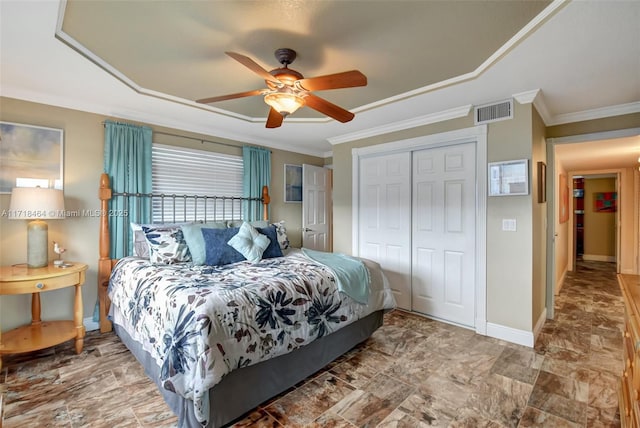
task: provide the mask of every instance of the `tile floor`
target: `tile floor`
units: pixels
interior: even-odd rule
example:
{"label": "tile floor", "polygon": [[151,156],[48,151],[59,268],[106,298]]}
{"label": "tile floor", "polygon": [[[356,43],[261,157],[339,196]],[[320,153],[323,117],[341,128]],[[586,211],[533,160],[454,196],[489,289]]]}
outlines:
{"label": "tile floor", "polygon": [[[371,338],[295,388],[257,408],[235,426],[244,427],[582,427],[615,427],[620,425],[617,408],[616,377],[621,368],[623,307],[612,263],[581,262],[576,272],[568,275],[565,285],[556,300],[556,320],[546,322],[533,349],[478,335],[468,330],[398,311],[386,314],[385,323]],[[91,332],[86,337],[84,351],[77,356],[69,344],[34,353],[5,357],[0,382],[5,395],[5,427],[173,427],[177,422],[139,365],[114,335]]]}

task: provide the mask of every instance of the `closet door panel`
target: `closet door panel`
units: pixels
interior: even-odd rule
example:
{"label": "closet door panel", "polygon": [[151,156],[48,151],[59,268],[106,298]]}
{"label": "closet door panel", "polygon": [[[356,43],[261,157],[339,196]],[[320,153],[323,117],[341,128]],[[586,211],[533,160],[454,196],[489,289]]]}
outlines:
{"label": "closet door panel", "polygon": [[[412,186],[413,190],[412,253],[412,310],[464,325],[473,326],[475,319],[475,144],[469,143],[417,151],[413,153],[413,163]],[[428,251],[430,255],[428,261],[424,256]]]}
{"label": "closet door panel", "polygon": [[380,264],[388,278],[398,306],[404,309],[411,309],[411,185],[410,181],[411,161],[411,153],[403,153],[360,158],[359,207],[359,253],[361,257],[372,259]]}

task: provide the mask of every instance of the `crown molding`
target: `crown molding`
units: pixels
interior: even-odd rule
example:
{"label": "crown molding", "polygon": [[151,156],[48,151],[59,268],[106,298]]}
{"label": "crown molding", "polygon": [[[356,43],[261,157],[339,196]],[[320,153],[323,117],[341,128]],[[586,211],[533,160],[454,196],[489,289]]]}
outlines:
{"label": "crown molding", "polygon": [[630,103],[594,109],[579,112],[562,114],[555,115],[550,123],[547,123],[548,126],[555,125],[599,119],[603,118],[635,113],[640,112],[640,102],[634,102]]}
{"label": "crown molding", "polygon": [[532,103],[535,107],[537,111],[540,115],[545,125],[547,126],[551,123],[553,118],[548,109],[544,100],[542,90],[538,88],[533,90],[521,92],[522,93],[513,94],[514,99],[521,104],[527,104]]}
{"label": "crown molding", "polygon": [[327,157],[326,152],[322,150],[309,150],[309,149],[260,138],[253,138],[239,133],[227,132],[221,132],[219,128],[204,126],[165,116],[158,115],[157,111],[153,113],[146,111],[137,111],[131,110],[123,111],[99,104],[89,103],[67,97],[56,96],[19,88],[3,86],[0,96],[19,100],[47,105],[125,120],[144,123],[149,125],[165,127],[183,131],[196,133],[212,137],[223,138],[242,143],[255,145],[323,158]]}
{"label": "crown molding", "polygon": [[462,117],[468,116],[473,106],[471,105],[464,106],[425,115],[410,119],[395,122],[363,130],[328,138],[327,140],[330,144],[335,145],[370,137],[376,136],[408,129]]}

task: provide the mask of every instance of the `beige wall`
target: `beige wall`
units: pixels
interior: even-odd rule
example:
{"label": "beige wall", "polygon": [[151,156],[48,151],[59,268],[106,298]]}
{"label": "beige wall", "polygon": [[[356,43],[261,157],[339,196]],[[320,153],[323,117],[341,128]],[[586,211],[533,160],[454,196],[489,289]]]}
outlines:
{"label": "beige wall", "polygon": [[585,195],[584,234],[584,257],[595,256],[615,258],[616,250],[616,232],[615,228],[616,220],[616,213],[612,212],[610,213],[596,212],[594,207],[595,201],[595,193],[602,192],[612,192],[616,191],[615,178],[593,178],[585,177]]}
{"label": "beige wall", "polygon": [[[533,192],[526,196],[489,197],[487,204],[487,312],[488,322],[525,331],[533,331],[532,281],[533,275]],[[532,105],[514,104],[514,119],[489,124],[488,145],[488,162],[532,158]],[[502,231],[502,219],[517,219],[517,232]],[[532,161],[529,165],[530,190],[532,188]]]}
{"label": "beige wall", "polygon": [[[109,117],[7,98],[0,98],[0,120],[64,129],[64,182],[65,204],[67,210],[94,210],[100,208],[97,193],[99,178],[103,168],[103,145],[104,135],[102,122]],[[84,318],[92,316],[97,294],[98,223],[97,217],[74,217],[63,220],[49,220],[49,241],[58,240],[68,249],[66,259],[81,261],[89,265],[83,293]],[[299,246],[301,242],[301,204],[284,204],[283,199],[283,171],[285,163],[323,165],[325,159],[279,150],[272,150],[271,217],[275,220],[285,220],[292,245]],[[0,264],[6,265],[26,262],[26,222],[0,217]],[[206,143],[182,138],[154,135],[154,142],[241,155],[240,143],[204,135],[190,133],[178,130],[152,126],[155,131],[160,131],[238,145],[238,148]],[[0,329],[6,330],[30,321],[30,296],[0,296]],[[64,289],[46,293],[42,299],[42,309],[43,319],[59,319],[71,317],[72,311],[72,289]],[[0,212],[9,208],[10,195],[0,195]],[[53,258],[52,250],[49,257]]]}

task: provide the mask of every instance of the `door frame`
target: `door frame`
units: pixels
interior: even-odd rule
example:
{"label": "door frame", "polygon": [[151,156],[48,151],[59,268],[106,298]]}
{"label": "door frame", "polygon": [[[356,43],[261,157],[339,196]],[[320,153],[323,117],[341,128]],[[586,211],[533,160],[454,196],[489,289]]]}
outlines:
{"label": "door frame", "polygon": [[[555,279],[557,266],[555,265],[556,255],[555,244],[555,229],[557,210],[555,195],[556,191],[555,178],[556,174],[555,165],[555,149],[556,145],[562,144],[588,142],[640,135],[640,128],[630,128],[617,130],[575,135],[553,138],[547,138],[547,176],[553,179],[547,179],[547,212],[548,224],[553,226],[547,228],[547,264],[546,297],[547,319],[554,319],[554,310],[556,283]],[[573,232],[571,228],[573,217],[571,214],[568,237],[568,265],[567,270],[574,270],[575,256],[573,249]],[[617,174],[617,186],[621,181],[621,170],[616,168],[607,170],[593,171],[566,171],[572,180],[574,175],[594,174],[609,172]],[[618,224],[616,232],[617,248],[617,260],[621,255],[621,236],[620,209],[618,209]],[[638,248],[639,240],[638,234],[634,234],[634,252]],[[639,259],[634,267],[637,273]],[[640,222],[640,211],[636,217]],[[570,198],[570,205],[574,199]],[[638,176],[636,170],[634,177]],[[574,212],[572,206],[570,212]]]}
{"label": "door frame", "polygon": [[359,208],[360,196],[359,192],[360,182],[359,162],[361,158],[372,156],[404,152],[412,152],[418,150],[455,145],[465,143],[476,143],[476,220],[475,243],[476,256],[475,271],[475,332],[482,335],[486,335],[487,327],[487,294],[486,271],[486,228],[487,206],[487,125],[480,125],[458,130],[401,140],[360,148],[352,148],[352,251],[355,256],[359,256]]}

